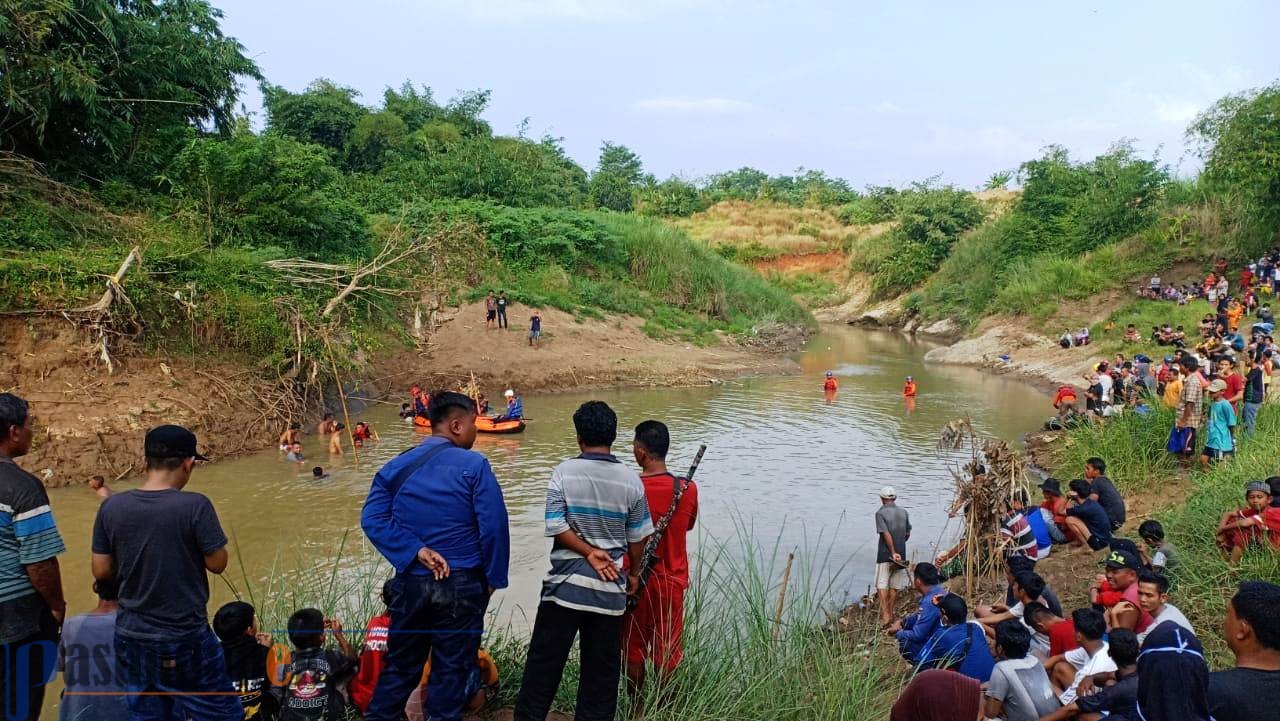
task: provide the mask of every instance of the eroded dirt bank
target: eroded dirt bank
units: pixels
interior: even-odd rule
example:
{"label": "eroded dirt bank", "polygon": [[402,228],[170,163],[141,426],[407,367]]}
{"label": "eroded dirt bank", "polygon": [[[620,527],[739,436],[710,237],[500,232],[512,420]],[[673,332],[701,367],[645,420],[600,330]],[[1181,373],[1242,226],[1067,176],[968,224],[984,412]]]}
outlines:
{"label": "eroded dirt bank", "polygon": [[[284,407],[254,368],[182,354],[141,354],[116,358],[114,375],[97,362],[82,331],[60,317],[12,316],[0,318],[0,391],[14,392],[30,401],[38,430],[32,452],[19,462],[52,487],[84,482],[89,475],[100,474],[112,478],[140,470],[142,438],[148,428],[165,423],[179,423],[195,429],[207,454],[216,459],[273,446],[288,417],[298,418],[309,433],[327,403],[316,394],[302,406]],[[706,349],[684,343],[653,340],[642,331],[639,318],[579,320],[557,310],[544,310],[542,348],[528,347],[528,308],[513,309],[510,330],[485,330],[483,307],[474,303],[448,313],[425,350],[399,348],[371,361],[362,376],[343,380],[355,406],[363,399],[400,401],[409,385],[456,386],[473,373],[490,398],[499,398],[505,386],[534,393],[605,387],[702,385],[735,376],[795,372],[796,366],[783,353],[801,340],[799,334],[784,335],[765,347],[746,346],[727,338]]]}

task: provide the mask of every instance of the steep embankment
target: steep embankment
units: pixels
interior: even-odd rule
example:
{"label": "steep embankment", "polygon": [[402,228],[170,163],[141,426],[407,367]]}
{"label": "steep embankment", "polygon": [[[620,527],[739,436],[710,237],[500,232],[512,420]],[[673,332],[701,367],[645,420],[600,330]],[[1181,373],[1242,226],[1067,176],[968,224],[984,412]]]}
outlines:
{"label": "steep embankment", "polygon": [[[16,393],[30,401],[39,431],[32,452],[21,463],[53,487],[83,482],[94,473],[112,478],[140,470],[142,438],[148,428],[169,422],[188,426],[198,434],[205,452],[216,460],[272,446],[289,419],[313,425],[322,407],[338,410],[337,398],[314,396],[289,397],[246,364],[181,353],[151,352],[117,356],[113,374],[96,360],[97,349],[81,329],[61,318],[0,316],[0,343],[7,351],[0,360],[0,390]],[[624,316],[585,320],[551,308],[543,312],[543,338],[540,350],[527,346],[528,307],[512,307],[510,330],[486,330],[482,303],[445,311],[425,350],[388,344],[388,350],[343,376],[344,384],[356,408],[366,399],[400,400],[413,382],[430,387],[458,387],[474,374],[489,398],[498,398],[506,386],[530,393],[622,386],[699,385],[743,374],[792,372],[794,364],[777,351],[801,336],[777,337],[769,348],[746,345],[726,334],[707,346],[654,339],[642,330],[643,319]]]}

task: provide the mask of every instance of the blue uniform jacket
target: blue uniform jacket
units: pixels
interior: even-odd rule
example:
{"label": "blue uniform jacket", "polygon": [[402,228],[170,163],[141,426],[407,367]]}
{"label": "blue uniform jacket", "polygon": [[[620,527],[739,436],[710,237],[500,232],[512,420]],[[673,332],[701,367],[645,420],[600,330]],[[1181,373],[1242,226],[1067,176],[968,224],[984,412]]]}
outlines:
{"label": "blue uniform jacket", "polygon": [[396,457],[383,466],[375,476],[361,514],[361,526],[369,540],[388,560],[398,573],[425,575],[430,572],[415,559],[420,548],[429,547],[444,557],[451,569],[478,569],[483,571],[488,585],[496,589],[507,587],[510,549],[508,516],[501,489],[487,459],[481,454],[460,448],[449,448],[440,452],[425,465],[412,472],[394,495],[389,486],[400,470],[448,440],[434,436],[426,439],[417,447]]}
{"label": "blue uniform jacket", "polygon": [[940,626],[940,611],[934,602],[934,598],[947,594],[945,587],[938,585],[927,590],[919,604],[919,611],[904,618],[902,622],[902,629],[895,634],[902,654],[906,658],[915,659],[926,642]]}

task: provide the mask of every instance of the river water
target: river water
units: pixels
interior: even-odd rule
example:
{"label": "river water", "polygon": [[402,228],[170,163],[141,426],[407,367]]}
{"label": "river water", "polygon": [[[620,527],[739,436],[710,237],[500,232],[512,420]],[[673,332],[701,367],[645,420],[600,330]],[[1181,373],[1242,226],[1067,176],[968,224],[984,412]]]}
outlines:
{"label": "river water", "polygon": [[[800,375],[740,379],[709,387],[597,391],[525,397],[525,409],[532,420],[521,436],[480,436],[474,449],[488,456],[503,488],[512,523],[511,587],[494,596],[499,615],[519,627],[531,621],[550,543],[542,536],[542,506],[548,475],[559,461],[577,453],[570,415],[583,400],[606,400],[620,415],[619,455],[630,464],[630,428],[650,417],[667,422],[673,435],[671,466],[683,472],[700,442],[709,446],[697,476],[702,504],[695,546],[738,539],[745,531],[768,549],[816,552],[841,570],[838,593],[862,594],[873,577],[875,542],[873,520],[879,487],[893,485],[915,528],[908,555],[924,561],[957,529],[944,516],[953,485],[949,470],[968,453],[937,450],[938,432],[947,421],[969,414],[977,431],[1013,440],[1040,424],[1051,411],[1047,397],[1027,384],[965,368],[923,364],[923,355],[932,345],[898,334],[828,326],[796,354]],[[224,581],[214,580],[210,614],[236,590],[288,604],[292,589],[361,573],[378,561],[358,530],[360,509],[374,471],[389,458],[422,438],[396,418],[397,407],[378,404],[358,414],[378,430],[382,438],[355,456],[330,459],[319,441],[304,437],[308,459],[303,473],[274,450],[198,468],[188,488],[209,495],[232,542],[232,562]],[[98,499],[84,487],[51,490],[51,503],[68,548],[62,565],[71,614],[92,607],[89,540]],[[834,371],[841,388],[832,403],[825,402],[821,384],[826,370]],[[910,405],[900,393],[906,375],[916,377],[919,397]],[[331,475],[322,481],[311,479],[310,467],[322,464]],[[347,627],[359,627],[365,619],[350,618]]]}

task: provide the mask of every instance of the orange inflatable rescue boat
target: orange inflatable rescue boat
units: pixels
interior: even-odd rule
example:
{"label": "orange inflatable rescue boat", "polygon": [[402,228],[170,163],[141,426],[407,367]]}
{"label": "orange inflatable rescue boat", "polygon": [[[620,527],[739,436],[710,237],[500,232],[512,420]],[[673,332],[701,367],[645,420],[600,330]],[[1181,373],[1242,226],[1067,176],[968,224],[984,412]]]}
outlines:
{"label": "orange inflatable rescue boat", "polygon": [[[495,421],[487,416],[478,416],[476,420],[477,431],[481,433],[496,434],[511,434],[524,432],[526,425],[523,420],[517,420]],[[431,426],[429,419],[422,416],[416,416],[414,420],[415,426],[429,430]]]}

